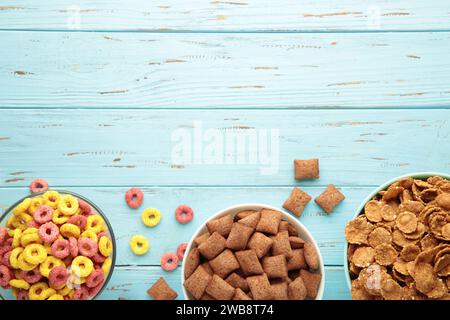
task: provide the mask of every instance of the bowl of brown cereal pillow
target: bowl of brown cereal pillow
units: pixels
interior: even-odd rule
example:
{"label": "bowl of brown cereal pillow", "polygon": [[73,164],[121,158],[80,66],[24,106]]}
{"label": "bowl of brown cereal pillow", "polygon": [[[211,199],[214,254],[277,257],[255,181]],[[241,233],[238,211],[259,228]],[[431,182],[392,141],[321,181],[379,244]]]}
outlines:
{"label": "bowl of brown cereal pillow", "polygon": [[405,300],[450,299],[450,175],[432,172],[420,172],[401,176],[387,182],[374,190],[361,204],[352,220],[348,222],[345,228],[346,246],[344,262],[347,283],[354,300]]}
{"label": "bowl of brown cereal pillow", "polygon": [[322,299],[325,281],[323,260],[318,247],[310,232],[297,220],[280,209],[264,204],[250,203],[233,206],[217,212],[199,227],[188,244],[182,266],[182,284],[185,298],[189,300],[270,300],[274,299],[287,300]]}

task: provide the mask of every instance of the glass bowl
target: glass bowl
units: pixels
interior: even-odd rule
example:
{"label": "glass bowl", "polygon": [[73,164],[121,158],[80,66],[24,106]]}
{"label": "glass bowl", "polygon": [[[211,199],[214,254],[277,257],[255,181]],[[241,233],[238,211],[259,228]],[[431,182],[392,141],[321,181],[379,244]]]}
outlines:
{"label": "glass bowl", "polygon": [[[89,298],[92,300],[98,298],[101,294],[108,283],[112,275],[114,269],[116,257],[116,243],[114,233],[111,225],[105,214],[103,213],[101,209],[88,199],[76,193],[70,191],[51,189],[51,191],[55,191],[62,195],[71,195],[84,201],[88,203],[92,207],[94,214],[99,214],[103,219],[105,223],[107,228],[107,232],[110,236],[113,248],[110,258],[111,258],[112,262],[110,269],[104,280],[103,285],[96,295]],[[5,227],[6,223],[13,213],[13,209],[23,201],[28,198],[32,199],[37,196],[44,194],[46,192],[39,192],[26,196],[19,200],[7,209],[4,214],[0,215],[0,227]],[[5,289],[0,286],[0,300],[14,300],[15,298],[13,294],[11,289]]]}

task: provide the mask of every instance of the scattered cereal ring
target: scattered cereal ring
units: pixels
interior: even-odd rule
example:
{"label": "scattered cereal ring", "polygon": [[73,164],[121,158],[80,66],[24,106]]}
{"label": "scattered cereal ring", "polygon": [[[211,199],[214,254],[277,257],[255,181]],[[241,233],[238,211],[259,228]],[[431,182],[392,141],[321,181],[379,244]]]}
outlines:
{"label": "scattered cereal ring", "polygon": [[17,294],[16,299],[20,301],[23,300],[29,300],[28,291],[26,290],[19,290]]}
{"label": "scattered cereal ring", "polygon": [[20,289],[27,290],[30,288],[30,284],[25,281],[26,280],[20,279],[13,279],[9,281],[9,285],[10,285],[14,288]]}
{"label": "scattered cereal ring", "polygon": [[26,198],[18,205],[14,208],[13,213],[15,215],[16,215],[27,212],[31,204],[32,200],[31,198]]}
{"label": "scattered cereal ring", "polygon": [[162,268],[167,271],[172,271],[176,269],[178,265],[179,260],[177,255],[172,253],[166,253],[161,257],[160,262]]}
{"label": "scattered cereal ring", "polygon": [[98,244],[98,248],[101,254],[106,257],[110,256],[110,255],[112,251],[112,243],[110,239],[108,237],[104,236],[105,237],[101,237]]}
{"label": "scattered cereal ring", "polygon": [[96,269],[98,270],[95,270],[87,277],[86,282],[86,286],[90,288],[93,288],[99,285],[104,282],[104,274],[102,270],[100,269]]}
{"label": "scattered cereal ring", "polygon": [[89,296],[89,292],[86,286],[82,286],[79,288],[74,290],[73,298],[71,299],[76,300],[88,300]]}
{"label": "scattered cereal ring", "polygon": [[0,265],[0,286],[4,287],[8,285],[9,283],[9,282],[13,276],[13,275],[10,269],[4,265]]}
{"label": "scattered cereal ring", "polygon": [[141,216],[141,219],[144,224],[145,225],[149,227],[153,227],[157,225],[160,221],[161,217],[161,212],[154,208],[149,208],[145,210],[144,210]]}
{"label": "scattered cereal ring", "polygon": [[101,267],[102,271],[103,271],[105,276],[108,274],[111,268],[112,264],[112,259],[110,258],[106,258]]}
{"label": "scattered cereal ring", "polygon": [[68,239],[69,243],[69,251],[72,258],[75,258],[78,254],[78,242],[76,238],[72,237],[71,237]]}
{"label": "scattered cereal ring", "polygon": [[47,255],[47,251],[43,245],[39,244],[31,244],[24,248],[23,254],[25,261],[31,264],[32,264],[36,265],[41,263],[46,260]]}
{"label": "scattered cereal ring", "polygon": [[42,196],[44,200],[44,204],[49,206],[55,209],[57,208],[57,204],[60,198],[60,194],[56,191],[50,190],[46,192],[42,195]]}
{"label": "scattered cereal ring", "polygon": [[31,286],[28,293],[29,293],[29,299],[32,300],[44,300],[47,298],[46,295],[46,290],[49,289],[47,284],[43,282],[40,282],[32,285]]}
{"label": "scattered cereal ring", "polygon": [[176,220],[181,223],[184,224],[190,222],[193,218],[194,213],[192,209],[189,206],[185,205],[180,205],[176,210],[175,212]]}
{"label": "scattered cereal ring", "polygon": [[40,239],[46,243],[49,244],[53,243],[58,237],[60,231],[57,225],[56,225],[52,222],[47,222],[39,227],[39,231],[38,232]]}
{"label": "scattered cereal ring", "polygon": [[[81,255],[88,257],[92,257],[96,254],[98,250],[98,246],[97,243],[92,240],[88,238],[82,238],[78,239],[78,250]],[[103,242],[101,241],[98,243],[100,244]]]}
{"label": "scattered cereal ring", "polygon": [[64,237],[68,238],[72,237],[77,238],[80,236],[80,228],[74,224],[66,223],[60,227],[60,232]]}
{"label": "scattered cereal ring", "polygon": [[71,216],[69,220],[68,221],[69,224],[72,224],[78,226],[80,230],[84,230],[86,226],[87,222],[87,218],[84,216],[79,214],[77,215]]}
{"label": "scattered cereal ring", "polygon": [[10,258],[10,264],[12,268],[16,269],[20,268],[18,266],[18,258],[21,253],[22,255],[22,253],[24,249],[21,247],[17,247],[11,251]]}
{"label": "scattered cereal ring", "polygon": [[87,217],[87,221],[86,230],[91,230],[98,234],[103,231],[106,231],[106,227],[105,223],[103,219],[100,215],[91,215]]}
{"label": "scattered cereal ring", "polygon": [[69,247],[69,241],[64,239],[59,239],[55,241],[54,242],[51,247],[52,253],[52,255],[59,259],[64,259],[69,256],[70,252]]}
{"label": "scattered cereal ring", "polygon": [[36,179],[32,181],[30,185],[30,189],[31,193],[35,193],[47,191],[48,189],[48,182],[43,179]]}
{"label": "scattered cereal ring", "polygon": [[71,195],[64,195],[60,197],[60,198],[57,205],[57,209],[63,214],[67,216],[71,216],[76,214],[76,213],[79,208],[79,204],[77,198]]}
{"label": "scattered cereal ring", "polygon": [[51,207],[46,205],[42,205],[33,213],[33,217],[36,222],[42,224],[43,224],[52,220],[53,213],[54,209]]}
{"label": "scattered cereal ring", "polygon": [[177,254],[178,258],[180,261],[183,260],[185,252],[187,247],[187,243],[182,243],[178,246],[177,250]]}
{"label": "scattered cereal ring", "polygon": [[60,225],[64,224],[65,223],[70,219],[68,218],[70,217],[66,216],[58,210],[56,208],[53,213],[52,220],[55,224]]}
{"label": "scattered cereal ring", "polygon": [[89,276],[93,270],[93,262],[89,258],[82,256],[77,256],[72,262],[71,266],[71,270],[78,276],[83,278]]}
{"label": "scattered cereal ring", "polygon": [[149,243],[145,236],[140,235],[136,235],[131,238],[130,243],[131,250],[132,250],[134,254],[138,255],[142,255],[146,253],[147,252],[149,248]]}
{"label": "scattered cereal ring", "polygon": [[26,271],[30,271],[35,268],[36,268],[37,264],[32,264],[27,261],[26,262],[25,256],[23,253],[18,256],[18,268],[21,270]]}
{"label": "scattered cereal ring", "polygon": [[32,214],[42,205],[44,205],[44,199],[40,197],[34,197],[36,198],[32,198],[31,201],[30,205],[27,211],[28,213]]}
{"label": "scattered cereal ring", "polygon": [[90,215],[92,211],[92,207],[85,201],[81,199],[77,198],[79,204],[80,214],[86,216]]}
{"label": "scattered cereal ring", "polygon": [[50,270],[48,278],[49,278],[49,283],[50,287],[54,288],[63,287],[66,283],[66,282],[69,277],[69,273],[66,268],[65,266],[57,266]]}
{"label": "scattered cereal ring", "polygon": [[64,300],[64,297],[58,294],[54,294],[50,296],[47,300]]}
{"label": "scattered cereal ring", "polygon": [[139,188],[132,188],[128,190],[125,195],[125,199],[127,204],[130,208],[136,208],[140,207],[143,201],[144,196],[142,192]]}

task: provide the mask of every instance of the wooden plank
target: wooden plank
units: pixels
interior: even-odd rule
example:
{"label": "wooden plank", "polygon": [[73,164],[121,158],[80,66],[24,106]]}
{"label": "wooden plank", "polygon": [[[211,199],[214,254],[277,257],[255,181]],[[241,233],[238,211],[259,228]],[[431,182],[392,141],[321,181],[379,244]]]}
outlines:
{"label": "wooden plank", "polygon": [[338,2],[330,0],[297,1],[283,0],[276,1],[264,0],[244,0],[228,1],[194,0],[187,2],[173,0],[155,1],[135,0],[127,1],[127,6],[123,6],[123,2],[118,0],[103,2],[84,0],[78,1],[62,0],[55,2],[39,2],[28,0],[18,0],[4,2],[0,8],[0,29],[84,30],[137,30],[170,31],[305,31],[361,30],[410,30],[423,29],[427,30],[448,29],[450,6],[446,0],[430,0],[425,2],[418,0],[386,0],[373,2],[350,0],[342,0]]}
{"label": "wooden plank", "polygon": [[0,40],[9,45],[0,47],[0,106],[10,108],[249,108],[389,108],[449,107],[450,99],[450,61],[447,57],[450,44],[450,33],[379,33],[301,34],[173,34],[107,33],[22,32],[1,32]]}
{"label": "wooden plank", "polygon": [[[448,145],[450,110],[354,110],[211,110],[207,112],[199,110],[15,110],[0,110],[0,186],[28,186],[31,180],[38,177],[46,178],[54,186],[130,186],[134,185],[155,186],[288,186],[296,184],[293,175],[293,160],[300,158],[320,158],[321,179],[302,181],[301,186],[321,186],[331,183],[341,186],[376,186],[396,176],[417,171],[449,171],[450,149],[443,147]],[[245,139],[249,135],[257,138],[257,144],[248,138],[243,148],[239,148],[233,134]],[[216,148],[217,158],[208,156]],[[208,140],[211,134],[217,135],[215,140]],[[186,155],[186,159],[179,159],[179,153]],[[179,140],[178,134],[188,138]]]}

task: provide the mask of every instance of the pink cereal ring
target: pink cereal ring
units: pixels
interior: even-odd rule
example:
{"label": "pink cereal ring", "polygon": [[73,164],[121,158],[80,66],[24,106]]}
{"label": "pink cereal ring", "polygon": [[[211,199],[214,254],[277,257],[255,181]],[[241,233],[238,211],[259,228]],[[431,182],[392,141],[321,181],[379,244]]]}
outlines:
{"label": "pink cereal ring", "polygon": [[68,239],[69,243],[69,251],[72,258],[76,258],[78,255],[78,242],[76,238],[72,237],[71,237]]}
{"label": "pink cereal ring", "polygon": [[192,209],[188,206],[186,205],[180,205],[176,210],[175,214],[176,216],[176,220],[179,222],[184,224],[190,222],[193,218],[194,213]]}
{"label": "pink cereal ring", "polygon": [[58,238],[59,234],[59,229],[57,225],[56,225],[52,222],[47,222],[39,227],[38,234],[42,241],[48,244],[52,243]]}
{"label": "pink cereal ring", "polygon": [[83,200],[78,198],[79,208],[81,212],[82,215],[87,216],[91,214],[92,210],[92,208],[87,202]]}
{"label": "pink cereal ring", "polygon": [[173,253],[166,253],[161,257],[160,261],[161,267],[166,271],[172,271],[176,269],[178,265],[179,259],[177,255]]}
{"label": "pink cereal ring", "polygon": [[48,182],[43,179],[36,179],[32,181],[30,185],[30,189],[31,193],[35,193],[47,191],[48,189]]}
{"label": "pink cereal ring", "polygon": [[98,251],[98,244],[94,241],[88,238],[80,238],[78,241],[78,250],[79,254],[80,254],[87,257],[93,257]]}
{"label": "pink cereal ring", "polygon": [[97,252],[90,258],[92,259],[94,263],[98,264],[102,264],[106,259],[107,258]]}
{"label": "pink cereal ring", "polygon": [[187,243],[182,243],[178,246],[177,251],[177,255],[180,261],[183,260],[185,252],[187,247]]}
{"label": "pink cereal ring", "polygon": [[5,287],[7,287],[9,283],[10,280],[12,279],[13,275],[10,269],[7,267],[3,265],[0,265],[0,286]]}
{"label": "pink cereal ring", "polygon": [[32,220],[28,223],[28,227],[30,227],[39,228],[40,226],[40,224],[33,220]]}
{"label": "pink cereal ring", "polygon": [[98,239],[99,241],[101,237],[105,236],[109,238],[110,239],[111,239],[109,235],[107,234],[109,233],[107,233],[103,231],[102,233],[101,231],[98,235]]}
{"label": "pink cereal ring", "polygon": [[39,268],[35,268],[30,271],[22,271],[22,270],[19,272],[20,276],[21,277],[27,282],[30,284],[34,284],[38,282],[39,282],[42,277],[41,272],[40,274]]}
{"label": "pink cereal ring", "polygon": [[6,228],[2,227],[0,227],[0,245],[1,245],[7,240],[8,236],[9,236],[8,231]]}
{"label": "pink cereal ring", "polygon": [[75,215],[69,218],[68,223],[73,224],[79,227],[81,229],[79,230],[84,230],[86,226],[87,222],[87,218],[85,216],[81,215]]}
{"label": "pink cereal ring", "polygon": [[104,275],[102,270],[100,269],[96,269],[87,277],[86,282],[86,286],[90,288],[93,288],[103,283],[104,281]]}
{"label": "pink cereal ring", "polygon": [[142,192],[139,188],[132,188],[128,190],[125,195],[125,199],[127,204],[130,208],[136,208],[140,207],[143,201],[144,196]]}
{"label": "pink cereal ring", "polygon": [[38,223],[43,224],[52,220],[53,214],[54,209],[51,207],[46,205],[42,205],[34,212],[33,216],[34,220]]}
{"label": "pink cereal ring", "polygon": [[88,288],[84,285],[83,285],[79,288],[74,290],[74,292],[72,300],[87,300],[89,297],[89,292]]}
{"label": "pink cereal ring", "polygon": [[98,285],[92,288],[88,288],[89,294],[90,297],[94,297],[99,293],[102,288],[103,284],[103,282]]}
{"label": "pink cereal ring", "polygon": [[14,239],[10,238],[6,240],[2,246],[0,246],[0,255],[2,255],[6,253],[7,252],[12,250],[12,244],[13,240]]}
{"label": "pink cereal ring", "polygon": [[53,288],[57,288],[62,286],[67,283],[66,282],[69,276],[69,272],[67,270],[64,266],[57,266],[59,267],[55,267],[50,271],[49,276],[49,285]]}
{"label": "pink cereal ring", "polygon": [[0,264],[2,264],[8,267],[9,268],[11,268],[10,261],[10,259],[11,251],[9,251],[5,253],[2,258],[0,262]]}
{"label": "pink cereal ring", "polygon": [[19,290],[16,297],[17,300],[29,300],[29,298],[28,291],[26,290]]}
{"label": "pink cereal ring", "polygon": [[64,239],[59,239],[55,241],[54,241],[51,247],[52,255],[59,259],[64,259],[69,256],[70,252],[69,251],[69,241]]}

